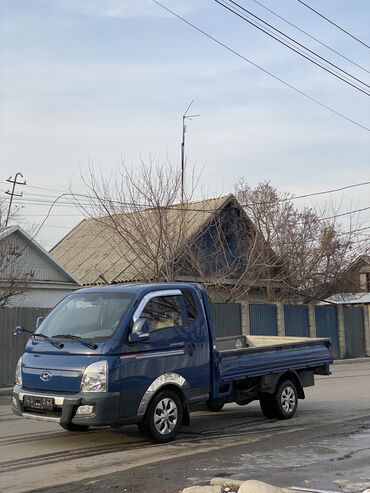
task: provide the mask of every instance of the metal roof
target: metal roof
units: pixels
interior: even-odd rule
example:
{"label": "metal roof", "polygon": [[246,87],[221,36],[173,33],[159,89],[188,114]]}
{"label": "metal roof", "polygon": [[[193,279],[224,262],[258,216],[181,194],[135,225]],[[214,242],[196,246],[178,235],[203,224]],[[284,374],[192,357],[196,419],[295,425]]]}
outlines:
{"label": "metal roof", "polygon": [[327,300],[325,300],[329,303],[342,304],[370,304],[370,292],[361,292],[357,293],[351,293],[339,295],[335,295],[330,298]]}
{"label": "metal roof", "polygon": [[[101,220],[93,218],[82,221],[56,245],[50,252],[79,279],[81,285],[90,285],[107,283],[121,283],[148,280],[148,274],[151,270],[150,260],[146,256],[130,250],[122,253],[123,241],[119,234]],[[232,203],[239,207],[240,205],[231,193],[227,196],[170,207],[166,211],[166,223],[170,231],[165,232],[177,242],[180,232],[186,231],[184,243],[197,234],[228,204]],[[129,214],[135,214],[144,227],[150,228],[153,246],[159,235],[157,215],[156,209],[146,209],[141,211],[116,215],[114,216],[117,221],[128,221]],[[133,242],[140,237],[133,227],[130,233]],[[182,221],[186,221],[186,228],[184,228]],[[158,229],[158,236],[155,236]]]}

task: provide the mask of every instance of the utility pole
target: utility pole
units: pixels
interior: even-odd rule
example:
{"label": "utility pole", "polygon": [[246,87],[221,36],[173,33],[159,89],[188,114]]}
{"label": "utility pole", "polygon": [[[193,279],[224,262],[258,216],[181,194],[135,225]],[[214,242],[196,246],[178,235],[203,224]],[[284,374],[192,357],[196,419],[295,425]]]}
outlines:
{"label": "utility pole", "polygon": [[26,185],[26,181],[20,182],[17,181],[18,176],[23,177],[22,173],[18,172],[15,176],[14,181],[10,176],[6,181],[13,184],[11,193],[8,189],[5,193],[10,196],[10,200],[8,209],[7,216],[5,223],[5,227],[8,225],[11,209],[13,198],[14,197],[22,197],[23,193],[22,191],[20,194],[15,193],[16,184],[17,185]]}
{"label": "utility pole", "polygon": [[188,112],[193,103],[193,99],[188,106],[185,112],[182,117],[182,132],[181,155],[181,203],[185,202],[184,201],[184,184],[185,162],[185,143],[186,125],[185,123],[186,119],[191,119],[195,117],[199,117],[200,115],[199,114],[187,115]]}

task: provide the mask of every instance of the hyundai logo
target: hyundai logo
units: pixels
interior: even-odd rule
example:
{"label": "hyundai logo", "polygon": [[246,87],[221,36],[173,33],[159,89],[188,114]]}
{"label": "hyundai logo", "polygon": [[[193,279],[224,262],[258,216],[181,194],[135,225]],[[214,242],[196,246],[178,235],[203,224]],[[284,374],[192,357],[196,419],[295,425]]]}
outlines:
{"label": "hyundai logo", "polygon": [[49,371],[45,371],[40,375],[40,379],[45,382],[49,381],[52,377],[52,375]]}

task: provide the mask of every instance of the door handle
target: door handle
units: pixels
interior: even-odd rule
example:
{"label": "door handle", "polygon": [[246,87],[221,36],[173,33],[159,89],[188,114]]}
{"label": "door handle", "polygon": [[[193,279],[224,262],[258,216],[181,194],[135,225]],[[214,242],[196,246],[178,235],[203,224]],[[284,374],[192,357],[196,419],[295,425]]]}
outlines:
{"label": "door handle", "polygon": [[186,352],[187,352],[189,356],[192,356],[195,350],[195,347],[193,343],[189,343],[186,348]]}

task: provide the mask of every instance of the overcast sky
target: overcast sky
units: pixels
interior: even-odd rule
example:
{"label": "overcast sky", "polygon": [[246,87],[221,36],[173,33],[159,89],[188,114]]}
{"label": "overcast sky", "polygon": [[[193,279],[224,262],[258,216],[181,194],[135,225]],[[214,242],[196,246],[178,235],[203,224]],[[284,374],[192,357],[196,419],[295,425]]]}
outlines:
{"label": "overcast sky", "polygon": [[[27,181],[21,205],[25,225],[39,225],[49,205],[36,206],[29,201],[58,195],[54,190],[65,190],[71,182],[76,191],[81,189],[78,177],[90,163],[101,165],[108,174],[124,159],[130,166],[152,154],[160,162],[168,158],[178,165],[180,160],[181,116],[190,101],[194,100],[192,111],[202,116],[188,123],[187,142],[188,160],[203,171],[202,184],[210,196],[229,193],[242,175],[252,186],[266,179],[281,189],[297,194],[308,193],[370,180],[369,133],[301,96],[211,41],[161,9],[150,0],[0,0],[0,192],[2,196],[7,187],[5,180],[20,170]],[[161,0],[164,4],[256,63],[325,104],[370,128],[369,98],[318,68],[226,11],[212,0]],[[369,50],[310,11],[296,0],[259,0],[266,5],[370,71]],[[370,2],[366,0],[306,0],[309,4],[370,45]],[[351,64],[285,24],[251,0],[240,0],[241,4],[368,83],[369,73]],[[37,238],[48,249],[80,219],[73,207],[56,207]],[[342,211],[370,206],[370,185],[332,196],[333,201],[342,201]],[[359,217],[365,226],[370,224],[369,210]],[[31,187],[43,187],[51,191],[39,190]]]}

